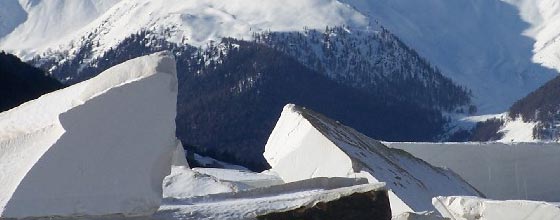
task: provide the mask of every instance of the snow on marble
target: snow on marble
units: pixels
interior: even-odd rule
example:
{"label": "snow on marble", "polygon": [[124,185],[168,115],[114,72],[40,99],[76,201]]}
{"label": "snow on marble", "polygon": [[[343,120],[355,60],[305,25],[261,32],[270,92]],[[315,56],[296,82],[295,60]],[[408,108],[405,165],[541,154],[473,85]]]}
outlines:
{"label": "snow on marble", "polygon": [[175,59],[166,53],[158,53],[128,61],[109,69],[92,79],[46,95],[0,114],[0,191],[0,217],[17,218],[48,216],[97,216],[118,214],[126,216],[149,215],[158,209],[162,196],[162,180],[170,171],[172,155],[178,144],[175,134],[177,84]]}
{"label": "snow on marble", "polygon": [[284,109],[279,120],[266,145],[264,155],[274,171],[286,182],[290,182],[317,177],[360,177],[367,178],[371,183],[380,182],[385,182],[390,190],[389,194],[394,215],[412,211],[435,211],[430,202],[433,197],[443,195],[464,195],[479,196],[479,192],[454,173],[445,169],[434,167],[423,161],[403,151],[392,149],[352,129],[312,111],[304,108],[289,104]]}

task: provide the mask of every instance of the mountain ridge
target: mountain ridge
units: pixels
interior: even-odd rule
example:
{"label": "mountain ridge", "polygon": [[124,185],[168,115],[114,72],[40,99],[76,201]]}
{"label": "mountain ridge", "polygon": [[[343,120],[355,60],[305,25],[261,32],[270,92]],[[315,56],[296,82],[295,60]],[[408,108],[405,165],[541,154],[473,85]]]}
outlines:
{"label": "mountain ridge", "polygon": [[[42,57],[62,57],[59,61],[64,63],[64,58],[74,56],[79,48],[89,44],[95,52],[94,57],[99,57],[131,35],[144,31],[153,31],[157,36],[175,43],[186,43],[196,46],[205,46],[211,41],[218,41],[225,36],[240,39],[251,39],[253,33],[266,31],[281,32],[300,31],[305,28],[321,30],[326,26],[348,26],[364,29],[376,29],[379,23],[402,39],[404,43],[413,48],[423,57],[439,68],[444,75],[473,92],[473,100],[481,114],[503,112],[512,104],[554,77],[558,73],[560,61],[555,50],[560,34],[560,22],[555,22],[560,14],[560,6],[552,0],[468,0],[451,1],[434,0],[418,3],[401,0],[391,1],[385,0],[370,2],[351,0],[329,0],[285,1],[281,3],[274,1],[264,1],[259,5],[252,4],[246,0],[224,1],[197,1],[186,4],[177,0],[169,1],[111,1],[87,0],[93,5],[105,2],[102,6],[82,9],[78,3],[68,6],[77,10],[94,11],[85,15],[84,29],[62,23],[61,27],[68,29],[68,34],[49,34],[41,37],[17,30],[35,26],[49,28],[56,22],[51,22],[50,26],[28,19],[7,37],[0,37],[0,46],[28,61],[38,55]],[[39,47],[30,49],[21,48],[28,40],[33,41]],[[63,15],[64,20],[81,20],[75,15],[68,13]],[[52,4],[49,0],[39,0],[34,7]],[[30,18],[34,18],[38,16],[30,13]]]}
{"label": "mountain ridge", "polygon": [[8,110],[26,102],[40,97],[42,95],[64,87],[60,82],[46,75],[44,71],[40,70],[21,61],[20,59],[13,55],[0,51],[0,98],[0,112]]}

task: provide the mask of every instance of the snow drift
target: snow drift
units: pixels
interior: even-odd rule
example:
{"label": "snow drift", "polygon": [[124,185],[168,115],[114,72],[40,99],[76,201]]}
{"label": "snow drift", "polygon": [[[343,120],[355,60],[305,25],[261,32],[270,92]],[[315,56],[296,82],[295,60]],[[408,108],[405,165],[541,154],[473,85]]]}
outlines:
{"label": "snow drift", "polygon": [[161,184],[164,177],[169,174],[173,154],[178,144],[175,133],[177,85],[175,60],[164,52],[128,61],[112,68],[92,79],[46,95],[0,114],[0,187],[0,217],[15,218],[46,216],[94,216],[114,214],[131,215],[145,215],[154,212],[159,206],[162,194]]}
{"label": "snow drift", "polygon": [[520,143],[514,144],[492,143],[385,143],[390,147],[405,150],[415,156],[422,159],[435,166],[447,167],[454,171],[479,190],[488,198],[501,200],[506,199],[538,200],[554,202],[560,202],[560,195],[558,169],[560,165],[560,145],[556,143]]}
{"label": "snow drift", "polygon": [[480,195],[477,191],[457,175],[450,171],[434,167],[402,151],[388,148],[379,142],[369,138],[351,128],[345,126],[312,111],[290,104],[285,107],[278,122],[266,145],[264,155],[274,171],[286,182],[290,182],[317,177],[365,177],[371,182],[385,182],[392,191],[389,194],[394,215],[409,211],[419,211],[434,210],[430,203],[432,197],[443,195]]}
{"label": "snow drift", "polygon": [[500,201],[490,200],[473,197],[437,197],[433,199],[433,204],[443,216],[456,220],[497,220],[501,219],[514,220],[553,220],[560,219],[560,208],[556,207],[555,205],[542,202],[528,201]]}

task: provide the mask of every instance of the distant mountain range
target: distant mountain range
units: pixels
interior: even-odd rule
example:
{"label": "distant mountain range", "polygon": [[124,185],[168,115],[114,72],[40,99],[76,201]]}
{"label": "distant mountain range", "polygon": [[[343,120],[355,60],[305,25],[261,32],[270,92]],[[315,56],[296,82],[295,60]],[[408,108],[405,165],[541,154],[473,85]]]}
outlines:
{"label": "distant mountain range", "polygon": [[256,4],[249,0],[203,0],[186,2],[179,0],[86,0],[82,1],[62,0],[8,0],[0,2],[0,17],[9,19],[0,19],[0,48],[18,55],[27,61],[35,57],[51,59],[55,58],[61,63],[79,53],[82,47],[88,46],[92,48],[94,58],[101,56],[127,38],[142,31],[149,31],[158,37],[173,43],[204,47],[211,41],[219,41],[224,37],[250,40],[254,33],[302,31],[305,27],[322,31],[327,26],[348,26],[359,30],[376,29],[379,24],[383,26],[439,69],[443,75],[472,91],[474,103],[482,114],[503,112],[516,101],[555,77],[560,67],[560,39],[560,4],[555,0],[428,0],[424,1],[396,0],[363,1],[359,0],[294,0],[280,1],[266,0]]}
{"label": "distant mountain range", "polygon": [[[283,104],[294,103],[313,108],[345,123],[374,138],[391,141],[434,141],[460,137],[464,139],[495,139],[502,128],[499,120],[478,125],[473,131],[464,130],[459,134],[448,134],[453,121],[470,115],[503,113],[517,101],[555,77],[560,69],[558,52],[560,31],[560,5],[554,0],[428,0],[424,1],[396,0],[363,1],[355,0],[291,0],[283,1],[263,0],[257,4],[249,0],[202,0],[196,1],[164,0],[86,0],[82,1],[64,0],[7,0],[0,2],[0,19],[0,35],[0,49],[16,54],[35,66],[46,70],[51,76],[68,85],[86,80],[121,62],[158,51],[169,50],[177,56],[179,80],[178,135],[192,150],[230,162],[239,163],[254,169],[265,168],[262,149]],[[550,130],[548,124],[540,130]]]}

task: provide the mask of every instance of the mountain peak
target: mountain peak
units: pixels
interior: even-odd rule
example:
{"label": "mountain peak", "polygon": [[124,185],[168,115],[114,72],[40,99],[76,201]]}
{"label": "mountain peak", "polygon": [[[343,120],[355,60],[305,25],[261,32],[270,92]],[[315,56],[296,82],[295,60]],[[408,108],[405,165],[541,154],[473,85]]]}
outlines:
{"label": "mountain peak", "polygon": [[[102,4],[103,1],[91,0],[87,1],[76,1],[60,2],[56,5],[48,1],[42,1],[40,5],[32,7],[32,11],[28,12],[30,17],[13,32],[0,41],[0,45],[8,50],[13,51],[27,59],[51,50],[70,51],[85,40],[93,42],[96,51],[103,52],[116,45],[132,34],[146,30],[154,32],[163,36],[168,40],[175,43],[187,43],[197,46],[202,46],[211,41],[216,41],[224,37],[233,37],[241,39],[251,38],[251,33],[267,31],[297,31],[305,27],[322,29],[329,25],[349,25],[364,26],[368,25],[368,19],[347,5],[331,0],[310,0],[300,1],[292,0],[284,1],[262,0],[257,4],[249,0],[202,0],[192,1],[170,0],[147,0],[121,1],[113,0]],[[42,38],[21,36],[35,36],[39,33],[46,36]],[[67,38],[63,41],[59,39],[62,35]],[[29,45],[24,48],[20,45]],[[112,6],[109,10],[106,6]]]}

